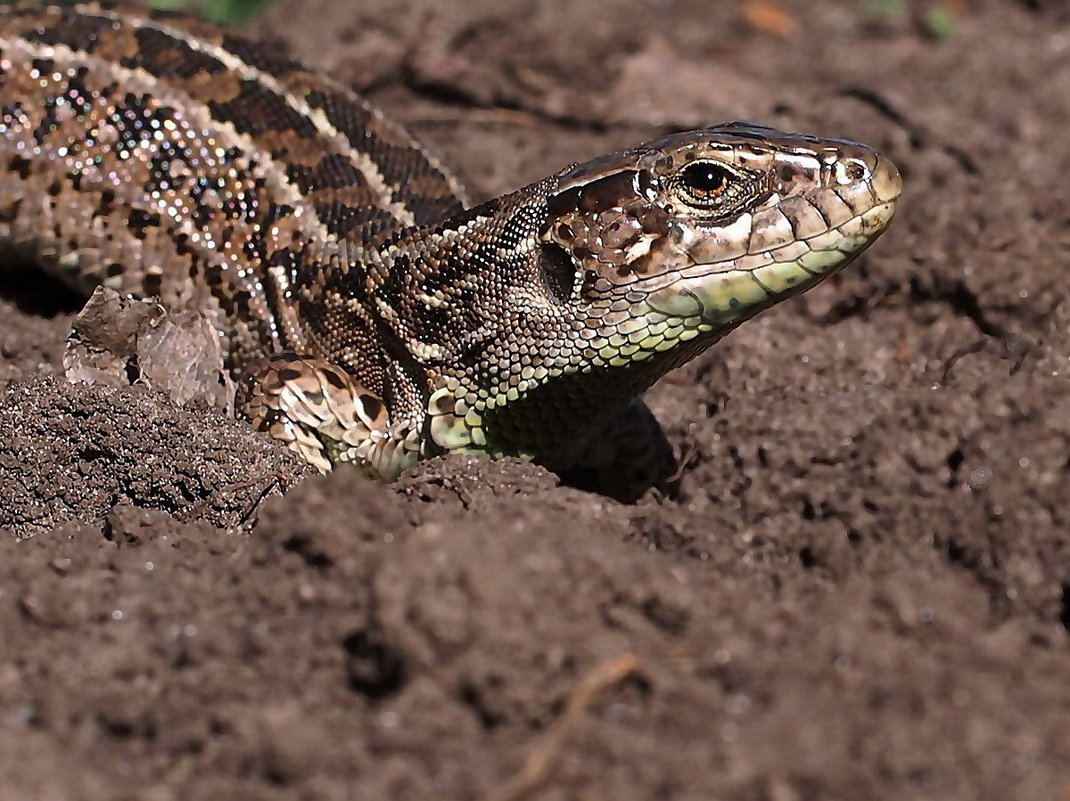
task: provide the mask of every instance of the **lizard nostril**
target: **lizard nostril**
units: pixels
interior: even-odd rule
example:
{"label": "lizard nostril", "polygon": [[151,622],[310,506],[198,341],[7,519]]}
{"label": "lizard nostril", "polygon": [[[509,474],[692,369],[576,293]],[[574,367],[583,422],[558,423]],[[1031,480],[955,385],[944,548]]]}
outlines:
{"label": "lizard nostril", "polygon": [[834,171],[836,183],[840,185],[844,185],[856,183],[867,180],[870,176],[870,169],[862,160],[855,158],[848,158],[836,164]]}

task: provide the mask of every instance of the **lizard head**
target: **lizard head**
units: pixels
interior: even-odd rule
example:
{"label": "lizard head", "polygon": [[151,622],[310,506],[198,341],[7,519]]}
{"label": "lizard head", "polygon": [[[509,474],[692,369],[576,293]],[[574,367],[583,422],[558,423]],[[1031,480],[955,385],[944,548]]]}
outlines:
{"label": "lizard head", "polygon": [[[672,136],[574,166],[497,204],[525,226],[512,232],[500,253],[523,254],[524,270],[510,266],[495,315],[509,322],[494,332],[490,360],[485,338],[478,345],[479,361],[468,361],[466,378],[452,380],[450,391],[439,394],[438,421],[443,440],[466,440],[474,428],[479,449],[539,456],[590,430],[599,415],[647,388],[666,372],[690,359],[754,314],[811,287],[848,264],[887,228],[902,188],[897,167],[864,145],[782,132],[753,124],[734,123]],[[563,442],[546,443],[547,430]],[[461,410],[468,422],[458,427]]]}
{"label": "lizard head", "polygon": [[608,364],[648,358],[698,338],[704,346],[763,309],[804,290],[845,266],[886,229],[902,187],[896,166],[861,144],[785,133],[751,124],[734,123],[706,130],[667,137],[632,150],[573,167],[560,175],[559,185],[547,202],[548,217],[541,236],[546,281],[553,295],[582,319]]}

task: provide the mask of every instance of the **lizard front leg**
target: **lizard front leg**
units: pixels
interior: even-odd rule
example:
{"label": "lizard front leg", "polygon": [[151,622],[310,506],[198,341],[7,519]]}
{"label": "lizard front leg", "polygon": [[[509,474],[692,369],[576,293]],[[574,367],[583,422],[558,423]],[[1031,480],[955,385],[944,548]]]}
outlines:
{"label": "lizard front leg", "polygon": [[419,431],[411,426],[391,426],[385,404],[380,397],[361,386],[351,374],[321,359],[282,352],[254,362],[245,368],[239,380],[235,409],[258,429],[281,441],[322,472],[328,472],[341,463],[353,463],[374,479],[393,480],[405,469],[416,463],[420,456]]}

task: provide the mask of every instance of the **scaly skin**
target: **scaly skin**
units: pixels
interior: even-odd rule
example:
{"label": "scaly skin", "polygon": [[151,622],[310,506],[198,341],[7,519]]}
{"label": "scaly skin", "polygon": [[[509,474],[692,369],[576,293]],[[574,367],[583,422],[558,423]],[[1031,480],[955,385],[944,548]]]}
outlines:
{"label": "scaly skin", "polygon": [[348,89],[281,56],[207,23],[130,4],[89,2],[75,6],[32,4],[0,7],[0,167],[0,242],[83,290],[97,284],[209,313],[225,344],[242,414],[324,470],[346,461],[387,480],[421,458],[451,450],[527,457],[558,470],[589,469],[612,494],[629,497],[664,475],[670,455],[654,419],[636,397],[669,370],[696,356],[741,322],[846,266],[887,227],[902,185],[894,165],[863,146],[736,123],[669,137],[572,167],[510,194],[466,210],[458,183],[410,138]]}
{"label": "scaly skin", "polygon": [[[421,456],[448,450],[524,456],[563,471],[586,466],[601,473],[598,483],[625,497],[639,490],[619,489],[620,482],[644,484],[665,473],[663,446],[623,441],[620,455],[606,445],[607,436],[625,428],[638,437],[659,435],[636,396],[669,370],[693,358],[754,314],[809,288],[847,265],[887,228],[902,186],[894,164],[861,144],[782,133],[768,128],[738,123],[669,137],[580,165],[436,225],[403,232],[380,251],[394,291],[378,295],[389,329],[416,362],[417,381],[430,389],[428,404],[375,422],[338,427],[338,416],[323,410],[353,405],[346,390],[328,404],[318,399],[340,391],[305,376],[308,402],[291,403],[305,429],[319,432],[306,447],[323,447],[330,462],[359,461],[380,477],[391,478]],[[656,453],[663,462],[635,476],[627,462]],[[341,275],[324,291],[352,295]],[[359,443],[349,444],[345,431],[358,432]]]}

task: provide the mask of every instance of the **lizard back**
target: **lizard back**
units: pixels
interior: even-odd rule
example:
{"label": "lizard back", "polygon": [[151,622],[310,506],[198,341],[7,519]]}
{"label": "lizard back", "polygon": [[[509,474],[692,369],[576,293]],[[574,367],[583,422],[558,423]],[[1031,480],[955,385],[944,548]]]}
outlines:
{"label": "lizard back", "polygon": [[[0,183],[0,241],[82,290],[100,284],[141,296],[159,296],[168,305],[213,310],[219,331],[228,339],[232,366],[282,349],[315,354],[319,349],[295,310],[300,293],[322,283],[323,271],[374,263],[376,241],[402,228],[435,222],[463,208],[460,186],[415,141],[349,89],[264,47],[195,18],[124,3],[88,3],[76,5],[17,5],[0,7],[0,164],[7,173]],[[351,336],[365,339],[352,347],[371,386],[377,372],[374,310],[355,310]]]}

